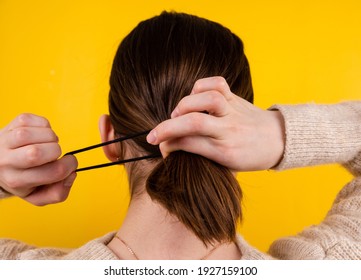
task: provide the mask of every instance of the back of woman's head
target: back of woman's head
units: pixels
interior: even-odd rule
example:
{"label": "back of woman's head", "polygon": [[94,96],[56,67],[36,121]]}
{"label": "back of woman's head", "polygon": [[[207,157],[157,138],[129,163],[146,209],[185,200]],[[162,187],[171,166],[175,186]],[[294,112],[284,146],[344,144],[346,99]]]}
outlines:
{"label": "back of woman's head", "polygon": [[[253,93],[248,62],[244,54],[242,41],[227,29],[219,24],[208,20],[185,14],[164,12],[160,15],[142,22],[123,39],[114,59],[110,80],[109,108],[111,121],[118,136],[151,129],[161,122],[169,118],[171,113],[180,100],[190,93],[195,81],[201,78],[213,76],[223,76],[233,92],[251,102],[253,101]],[[151,198],[159,203],[193,232],[207,245],[214,242],[233,241],[236,235],[236,225],[241,216],[241,190],[231,171],[216,163],[197,155],[179,151],[171,153],[165,160],[154,160],[155,167],[146,180],[146,189]],[[149,145],[144,137],[133,140],[131,144],[132,150],[139,154],[159,152],[159,147]],[[137,182],[144,174],[140,165],[134,164],[129,175],[132,195],[136,192]]]}

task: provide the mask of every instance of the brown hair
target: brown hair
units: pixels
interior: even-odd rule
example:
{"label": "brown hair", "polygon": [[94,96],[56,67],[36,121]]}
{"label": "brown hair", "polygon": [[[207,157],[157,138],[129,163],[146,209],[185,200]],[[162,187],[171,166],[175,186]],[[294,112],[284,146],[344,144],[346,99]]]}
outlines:
{"label": "brown hair", "polygon": [[[110,80],[109,109],[111,121],[117,135],[129,134],[154,128],[159,123],[169,118],[172,111],[181,99],[189,94],[196,80],[212,76],[223,76],[233,92],[253,103],[253,92],[248,62],[243,50],[243,45],[240,39],[228,29],[217,23],[187,14],[171,12],[163,12],[162,14],[142,22],[125,37],[118,48],[113,64]],[[155,160],[156,166],[147,179],[146,189],[151,198],[159,203],[191,230],[207,245],[214,242],[233,241],[236,235],[236,225],[241,216],[240,202],[242,195],[238,182],[229,169],[198,155],[179,151],[171,153],[165,160]],[[132,147],[139,154],[159,152],[159,146],[148,145],[144,137],[133,140]],[[140,163],[134,163],[129,176],[132,194],[139,178],[148,176],[141,168]]]}

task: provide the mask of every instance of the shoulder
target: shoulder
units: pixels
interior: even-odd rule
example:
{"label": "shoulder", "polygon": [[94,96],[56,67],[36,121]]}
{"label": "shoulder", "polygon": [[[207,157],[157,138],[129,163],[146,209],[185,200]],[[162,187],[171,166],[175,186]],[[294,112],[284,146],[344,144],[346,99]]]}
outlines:
{"label": "shoulder", "polygon": [[88,242],[82,246],[70,252],[62,257],[62,259],[73,260],[116,260],[118,259],[114,253],[106,246],[113,238],[116,232],[110,232],[105,235],[95,239]]}
{"label": "shoulder", "polygon": [[10,239],[0,239],[0,259],[7,260],[19,260],[24,259],[22,260],[41,259],[57,259],[67,253],[63,250],[52,248],[41,248],[31,245],[25,243],[18,240]]}
{"label": "shoulder", "polygon": [[53,248],[49,247],[38,247],[24,243],[18,240],[10,239],[0,239],[0,259],[7,260],[60,260],[58,259],[67,260],[84,260],[117,259],[111,250],[106,246],[113,237],[115,233],[108,233],[108,234],[90,241],[76,249]]}

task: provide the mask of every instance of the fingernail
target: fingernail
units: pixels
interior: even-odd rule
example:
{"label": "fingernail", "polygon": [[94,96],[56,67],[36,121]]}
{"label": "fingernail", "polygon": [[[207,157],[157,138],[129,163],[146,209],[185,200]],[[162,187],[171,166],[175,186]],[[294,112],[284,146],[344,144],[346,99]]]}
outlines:
{"label": "fingernail", "polygon": [[68,176],[69,177],[65,179],[64,182],[64,187],[67,187],[68,188],[72,186],[74,182],[75,178],[76,180],[77,175],[76,173],[72,173],[72,174]]}
{"label": "fingernail", "polygon": [[175,108],[171,114],[171,118],[174,118],[179,116],[179,109],[177,108]]}
{"label": "fingernail", "polygon": [[155,143],[157,139],[157,135],[156,131],[152,130],[147,136],[146,138],[148,143],[153,144]]}

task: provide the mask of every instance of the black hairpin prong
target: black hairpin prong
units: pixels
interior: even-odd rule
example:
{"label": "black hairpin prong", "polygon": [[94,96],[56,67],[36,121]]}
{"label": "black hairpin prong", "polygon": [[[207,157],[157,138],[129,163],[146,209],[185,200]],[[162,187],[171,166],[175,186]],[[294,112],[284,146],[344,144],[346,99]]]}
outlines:
{"label": "black hairpin prong", "polygon": [[[147,134],[151,131],[149,130],[145,131],[144,131],[132,134],[126,135],[122,137],[109,141],[94,145],[80,149],[69,152],[64,155],[64,156],[68,155],[72,155],[87,151],[111,144],[120,142]],[[126,163],[141,160],[155,158],[161,157],[161,153],[154,153],[156,154],[152,154],[144,156],[133,158],[106,163],[97,165],[80,168],[74,171],[78,172],[105,167],[106,167],[114,165]]]}

